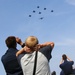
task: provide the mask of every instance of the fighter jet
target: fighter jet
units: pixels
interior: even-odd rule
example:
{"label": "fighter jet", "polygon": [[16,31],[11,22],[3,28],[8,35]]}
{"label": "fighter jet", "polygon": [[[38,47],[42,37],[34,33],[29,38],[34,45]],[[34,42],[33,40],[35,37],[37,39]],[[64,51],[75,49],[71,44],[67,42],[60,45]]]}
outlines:
{"label": "fighter jet", "polygon": [[52,9],[51,12],[54,12]]}
{"label": "fighter jet", "polygon": [[46,8],[43,9],[46,10]]}
{"label": "fighter jet", "polygon": [[33,10],[33,14],[34,13],[37,11]]}
{"label": "fighter jet", "polygon": [[39,18],[42,20],[44,17]]}
{"label": "fighter jet", "polygon": [[38,13],[41,14],[41,12]]}
{"label": "fighter jet", "polygon": [[28,16],[31,17],[31,15]]}
{"label": "fighter jet", "polygon": [[36,7],[39,8],[39,6]]}

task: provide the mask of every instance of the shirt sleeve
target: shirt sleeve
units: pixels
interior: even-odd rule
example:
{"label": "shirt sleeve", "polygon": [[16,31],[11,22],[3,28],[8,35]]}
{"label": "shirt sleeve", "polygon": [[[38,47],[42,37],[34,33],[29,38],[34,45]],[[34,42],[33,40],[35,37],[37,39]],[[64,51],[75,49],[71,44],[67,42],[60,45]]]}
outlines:
{"label": "shirt sleeve", "polygon": [[70,61],[71,65],[75,64],[74,63],[74,61]]}
{"label": "shirt sleeve", "polygon": [[23,53],[18,56],[17,57],[18,62],[21,67],[21,58],[26,54],[24,53]]}
{"label": "shirt sleeve", "polygon": [[39,50],[41,53],[45,55],[45,56],[48,60],[48,61],[52,58],[51,51],[52,53],[52,48],[49,44],[49,46],[44,47]]}

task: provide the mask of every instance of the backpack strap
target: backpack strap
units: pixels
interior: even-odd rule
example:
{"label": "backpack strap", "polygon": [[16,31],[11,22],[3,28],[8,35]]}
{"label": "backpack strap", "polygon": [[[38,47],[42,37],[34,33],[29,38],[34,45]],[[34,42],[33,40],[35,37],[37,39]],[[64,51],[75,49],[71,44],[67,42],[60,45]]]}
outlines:
{"label": "backpack strap", "polygon": [[33,75],[35,75],[36,71],[37,61],[37,57],[38,51],[36,51],[35,54],[34,64]]}

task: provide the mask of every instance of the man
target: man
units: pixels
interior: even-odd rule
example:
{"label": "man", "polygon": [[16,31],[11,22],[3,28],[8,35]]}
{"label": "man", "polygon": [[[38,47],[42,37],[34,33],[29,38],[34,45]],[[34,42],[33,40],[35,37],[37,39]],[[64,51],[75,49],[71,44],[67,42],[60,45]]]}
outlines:
{"label": "man", "polygon": [[10,36],[6,38],[8,39],[5,40],[6,45],[8,48],[6,52],[2,57],[1,60],[3,64],[4,68],[6,72],[6,75],[23,75],[22,69],[21,68],[18,62],[16,56],[16,52],[19,50],[15,47],[17,47],[17,43],[21,45],[22,46],[24,46],[21,40],[21,38],[20,40],[17,36],[17,38],[14,36]]}
{"label": "man", "polygon": [[69,57],[64,54],[62,56],[62,60],[60,61],[60,65],[59,66],[62,70],[60,73],[60,75],[67,75],[74,74],[75,75],[75,69],[73,69],[74,60],[73,62]]}
{"label": "man", "polygon": [[[33,75],[34,62],[35,58],[35,52],[38,51],[37,58],[36,70],[35,75],[51,75],[50,72],[49,64],[49,60],[50,60],[52,56],[51,55],[52,50],[54,46],[54,43],[52,42],[47,42],[43,44],[37,44],[39,43],[38,39],[34,36],[29,36],[25,41],[25,47],[20,50],[16,53],[16,55],[18,58],[18,59],[21,63],[22,68],[23,72],[24,75]],[[23,57],[19,56],[24,52],[25,52],[25,55]]]}

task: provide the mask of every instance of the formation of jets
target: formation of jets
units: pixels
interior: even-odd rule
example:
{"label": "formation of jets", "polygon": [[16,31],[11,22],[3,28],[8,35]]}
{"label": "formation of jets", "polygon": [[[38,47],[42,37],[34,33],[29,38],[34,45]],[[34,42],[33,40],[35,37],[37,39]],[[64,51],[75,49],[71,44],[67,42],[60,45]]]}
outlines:
{"label": "formation of jets", "polygon": [[[42,14],[41,10],[40,12],[39,10],[38,14]],[[41,17],[39,19],[41,20],[45,17]],[[36,11],[34,10],[31,12],[36,13]],[[47,8],[43,8],[43,10],[47,10]],[[37,6],[37,8],[40,8],[40,6]],[[54,12],[54,10],[49,11],[52,12]],[[32,15],[29,15],[29,17],[32,17]]]}

